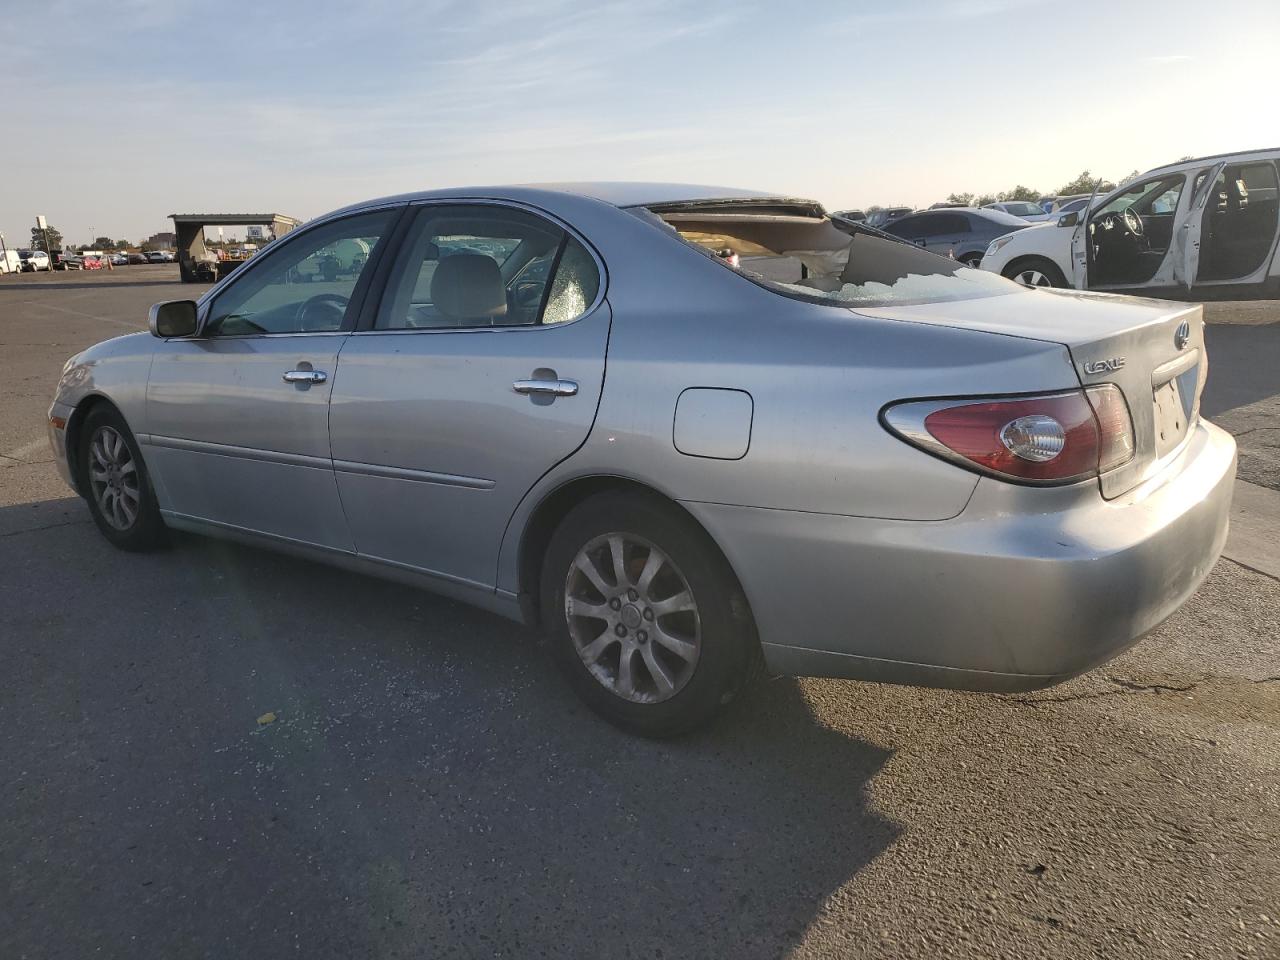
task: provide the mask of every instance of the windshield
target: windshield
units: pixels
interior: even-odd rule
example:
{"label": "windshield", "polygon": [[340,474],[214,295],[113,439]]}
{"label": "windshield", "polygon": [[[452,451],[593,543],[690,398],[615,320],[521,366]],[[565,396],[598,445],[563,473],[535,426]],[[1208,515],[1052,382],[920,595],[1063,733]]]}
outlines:
{"label": "windshield", "polygon": [[710,209],[687,206],[666,211],[650,210],[679,237],[755,283],[792,298],[836,305],[878,306],[960,300],[1024,292],[1024,288],[993,273],[974,268],[866,230],[855,224],[812,215],[781,216],[731,212],[731,207],[721,203]]}
{"label": "windshield", "polygon": [[1134,205],[1140,213],[1160,214],[1173,212],[1185,178],[1184,174],[1177,174],[1135,184],[1116,196],[1097,212],[1100,214],[1123,211]]}
{"label": "windshield", "polygon": [[1005,212],[1021,217],[1038,216],[1042,215],[1042,210],[1035,204],[1028,202],[1014,202],[1003,205]]}

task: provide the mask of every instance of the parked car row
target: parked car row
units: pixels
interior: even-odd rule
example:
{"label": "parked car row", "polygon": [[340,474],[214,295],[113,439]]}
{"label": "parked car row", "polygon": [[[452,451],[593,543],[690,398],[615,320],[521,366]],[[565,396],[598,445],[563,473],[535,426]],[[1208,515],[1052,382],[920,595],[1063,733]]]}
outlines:
{"label": "parked car row", "polygon": [[45,251],[25,249],[7,250],[0,254],[0,273],[11,273],[32,272],[50,269],[50,258]]}
{"label": "parked car row", "polygon": [[39,256],[44,258],[43,265],[24,269],[61,270],[92,270],[105,268],[109,262],[112,267],[119,266],[174,262],[176,256],[169,251],[132,252],[128,253],[122,252],[83,251],[79,253],[56,251],[51,266],[47,254],[39,251]]}

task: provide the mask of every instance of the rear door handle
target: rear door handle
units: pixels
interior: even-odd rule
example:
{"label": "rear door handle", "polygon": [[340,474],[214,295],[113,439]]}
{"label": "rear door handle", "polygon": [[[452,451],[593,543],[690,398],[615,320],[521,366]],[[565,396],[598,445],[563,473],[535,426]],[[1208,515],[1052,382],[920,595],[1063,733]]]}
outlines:
{"label": "rear door handle", "polygon": [[578,385],[576,381],[561,379],[548,380],[532,379],[523,379],[514,381],[513,388],[515,392],[528,395],[533,394],[560,396],[575,396],[578,391]]}
{"label": "rear door handle", "polygon": [[309,384],[322,383],[327,380],[327,375],[324,371],[296,369],[288,371],[283,374],[283,382],[296,384],[300,383]]}

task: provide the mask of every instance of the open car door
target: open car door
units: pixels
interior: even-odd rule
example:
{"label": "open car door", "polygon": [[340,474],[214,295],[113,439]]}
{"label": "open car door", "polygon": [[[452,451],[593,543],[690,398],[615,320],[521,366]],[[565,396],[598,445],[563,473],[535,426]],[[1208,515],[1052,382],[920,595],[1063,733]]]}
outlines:
{"label": "open car door", "polygon": [[1071,268],[1071,276],[1069,280],[1075,289],[1086,289],[1088,285],[1088,267],[1090,252],[1088,242],[1089,238],[1088,223],[1102,180],[1098,179],[1087,203],[1079,215],[1078,222],[1072,235],[1070,260]]}
{"label": "open car door", "polygon": [[1175,279],[1188,291],[1193,286],[1199,267],[1201,235],[1209,198],[1214,195],[1217,181],[1225,166],[1225,160],[1213,166],[1203,177],[1184,213],[1182,222],[1174,227],[1179,247],[1173,263]]}

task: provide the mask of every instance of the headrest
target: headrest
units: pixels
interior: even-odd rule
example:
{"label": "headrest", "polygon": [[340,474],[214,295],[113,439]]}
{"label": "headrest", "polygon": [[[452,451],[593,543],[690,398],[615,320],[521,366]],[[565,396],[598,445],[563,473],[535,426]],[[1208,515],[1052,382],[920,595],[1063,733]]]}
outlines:
{"label": "headrest", "polygon": [[436,266],[431,282],[431,299],[437,310],[451,318],[498,317],[505,315],[507,310],[506,292],[498,264],[490,257],[481,254],[459,253],[441,259]]}

